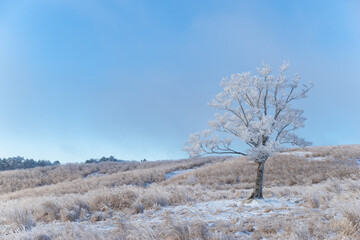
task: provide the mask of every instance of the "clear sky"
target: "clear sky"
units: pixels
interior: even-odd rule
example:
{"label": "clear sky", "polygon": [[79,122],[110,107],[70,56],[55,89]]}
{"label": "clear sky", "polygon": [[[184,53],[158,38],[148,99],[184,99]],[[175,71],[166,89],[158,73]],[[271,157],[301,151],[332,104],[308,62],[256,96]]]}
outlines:
{"label": "clear sky", "polygon": [[262,1],[156,1],[121,0],[117,1],[73,0],[32,1],[0,0],[0,157],[20,156],[37,159],[59,160],[63,163],[85,161],[86,159],[112,155],[120,159],[139,160],[176,159],[188,156],[181,150],[190,133],[205,129],[216,111],[206,105],[221,90],[219,83],[223,77],[239,72],[254,71],[264,61],[277,70],[284,60],[291,60],[290,73],[299,72],[304,81],[313,81],[315,85],[308,98],[299,104],[308,119],[301,135],[317,145],[360,144],[360,2],[355,0],[293,1],[266,0]]}

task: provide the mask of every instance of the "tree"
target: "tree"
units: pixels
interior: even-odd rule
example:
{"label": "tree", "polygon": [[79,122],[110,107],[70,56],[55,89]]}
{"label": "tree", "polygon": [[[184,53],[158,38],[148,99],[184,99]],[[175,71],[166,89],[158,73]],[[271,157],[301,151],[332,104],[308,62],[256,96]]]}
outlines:
{"label": "tree", "polygon": [[[300,85],[300,76],[296,73],[292,81],[285,73],[289,66],[289,62],[284,62],[277,77],[271,74],[271,68],[267,65],[263,64],[261,68],[257,68],[258,75],[253,75],[249,72],[233,74],[230,79],[224,78],[219,85],[224,89],[208,105],[224,112],[215,114],[216,119],[209,122],[210,129],[204,130],[203,132],[190,135],[190,139],[185,143],[184,150],[188,152],[191,157],[201,156],[207,154],[235,154],[242,155],[251,160],[257,162],[257,174],[255,187],[250,199],[256,199],[263,198],[262,191],[263,179],[265,162],[272,154],[280,149],[282,144],[289,144],[304,147],[312,144],[292,133],[297,129],[303,127],[306,119],[303,115],[303,110],[293,108],[292,103],[297,100],[305,98],[309,90],[313,87],[313,83],[305,84]],[[243,141],[249,147],[245,152],[236,150],[231,145],[234,139]],[[228,137],[220,139],[213,131],[223,133]]]}

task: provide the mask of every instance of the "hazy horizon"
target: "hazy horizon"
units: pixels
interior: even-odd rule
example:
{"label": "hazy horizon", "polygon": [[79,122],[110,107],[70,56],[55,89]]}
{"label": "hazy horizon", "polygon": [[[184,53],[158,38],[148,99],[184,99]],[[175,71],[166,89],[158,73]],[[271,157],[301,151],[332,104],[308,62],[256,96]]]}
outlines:
{"label": "hazy horizon", "polygon": [[309,97],[299,103],[307,120],[299,135],[319,145],[360,144],[360,93],[360,3],[356,1],[227,1],[96,1],[44,0],[24,1],[1,1],[0,9],[0,157],[22,156],[26,158],[56,160],[62,163],[73,162],[82,162],[88,159],[111,155],[119,159],[132,160],[153,160],[186,158],[187,154],[181,150],[189,134],[205,129],[216,111],[206,104],[222,89],[218,86],[221,79],[235,73],[250,71],[254,73],[262,62],[269,64],[275,72],[285,59],[291,61],[288,74],[299,73],[305,82],[313,81],[315,86],[309,93]]}

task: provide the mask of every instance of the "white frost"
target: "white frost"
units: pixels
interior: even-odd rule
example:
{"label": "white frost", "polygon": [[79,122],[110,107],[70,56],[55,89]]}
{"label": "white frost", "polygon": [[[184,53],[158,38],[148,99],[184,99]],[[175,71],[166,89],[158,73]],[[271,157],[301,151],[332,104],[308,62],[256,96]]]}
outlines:
{"label": "white frost", "polygon": [[[233,74],[230,79],[224,78],[221,82],[222,91],[208,104],[212,107],[223,111],[215,115],[215,120],[209,122],[210,129],[190,135],[190,140],[185,143],[184,150],[188,152],[190,156],[197,156],[205,154],[234,154],[247,155],[249,159],[261,162],[264,161],[275,152],[279,150],[281,144],[290,144],[302,147],[312,144],[292,133],[299,128],[304,127],[305,117],[302,116],[304,110],[292,108],[292,102],[306,97],[309,90],[313,87],[313,83],[305,84],[300,84],[300,78],[297,73],[292,81],[285,73],[290,63],[284,62],[280,69],[278,76],[272,75],[270,67],[266,64],[257,69],[259,75],[252,75],[248,72],[243,73]],[[245,152],[241,152],[232,148],[231,144],[234,139],[238,139],[247,144],[250,148]],[[213,131],[224,133],[230,137],[221,140]]]}

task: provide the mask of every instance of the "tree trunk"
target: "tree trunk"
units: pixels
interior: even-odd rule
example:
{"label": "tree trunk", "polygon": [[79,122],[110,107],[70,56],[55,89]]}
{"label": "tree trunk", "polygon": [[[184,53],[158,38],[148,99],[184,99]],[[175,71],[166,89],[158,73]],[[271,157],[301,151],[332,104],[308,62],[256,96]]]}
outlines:
{"label": "tree trunk", "polygon": [[264,169],[265,161],[261,161],[263,162],[258,162],[257,175],[256,180],[256,184],[253,192],[249,199],[263,199],[262,190],[263,185],[263,181]]}

